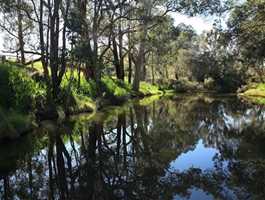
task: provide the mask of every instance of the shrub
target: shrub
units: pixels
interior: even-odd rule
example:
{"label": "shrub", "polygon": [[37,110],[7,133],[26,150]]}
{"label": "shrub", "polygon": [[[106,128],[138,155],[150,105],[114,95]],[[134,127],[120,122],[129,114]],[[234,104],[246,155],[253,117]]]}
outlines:
{"label": "shrub", "polygon": [[105,92],[108,97],[119,97],[117,98],[124,97],[128,97],[130,95],[131,87],[127,84],[122,81],[115,79],[105,76],[107,77],[103,77],[102,80],[103,92]]}
{"label": "shrub", "polygon": [[160,94],[163,92],[161,91],[160,91],[158,86],[150,84],[146,82],[141,82],[140,85],[140,91],[143,95],[147,96],[145,95],[151,95]]}
{"label": "shrub", "polygon": [[8,108],[15,108],[20,110],[21,111],[27,111],[34,105],[34,101],[37,96],[44,96],[45,94],[45,89],[38,83],[31,78],[27,73],[25,69],[19,68],[15,66],[9,65],[0,65],[0,103],[3,107]]}
{"label": "shrub", "polygon": [[79,72],[75,71],[71,74],[71,72],[69,71],[67,71],[63,78],[61,86],[64,91],[69,85],[71,81],[71,91],[77,94],[82,95],[93,97],[95,97],[97,89],[95,81],[91,80],[87,81],[82,73],[81,72],[80,79],[80,84],[79,82],[78,73]]}

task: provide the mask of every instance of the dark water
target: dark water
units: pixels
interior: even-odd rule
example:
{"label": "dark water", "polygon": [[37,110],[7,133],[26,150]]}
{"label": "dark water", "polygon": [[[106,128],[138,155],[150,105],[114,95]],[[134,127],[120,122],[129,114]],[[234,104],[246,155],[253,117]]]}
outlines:
{"label": "dark water", "polygon": [[157,100],[147,99],[140,102],[130,103],[122,107],[111,108],[92,117],[83,115],[59,124],[52,122],[43,122],[41,127],[18,141],[7,144],[3,142],[0,146],[0,199],[69,199],[108,200],[113,199],[136,200],[174,200],[181,199],[202,200],[223,199],[240,200],[265,199],[265,109],[259,106],[246,105],[235,98],[221,98],[190,96],[184,96]]}

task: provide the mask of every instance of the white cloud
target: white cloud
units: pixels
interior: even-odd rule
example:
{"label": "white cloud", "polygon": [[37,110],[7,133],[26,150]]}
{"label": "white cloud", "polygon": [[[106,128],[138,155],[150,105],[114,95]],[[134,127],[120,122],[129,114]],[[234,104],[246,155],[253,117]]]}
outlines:
{"label": "white cloud", "polygon": [[171,13],[172,18],[173,17],[175,25],[177,25],[181,23],[185,23],[185,24],[193,26],[195,30],[196,30],[198,34],[202,33],[204,31],[208,31],[212,29],[213,27],[213,22],[210,22],[212,21],[201,17],[189,17],[189,16],[178,13]]}

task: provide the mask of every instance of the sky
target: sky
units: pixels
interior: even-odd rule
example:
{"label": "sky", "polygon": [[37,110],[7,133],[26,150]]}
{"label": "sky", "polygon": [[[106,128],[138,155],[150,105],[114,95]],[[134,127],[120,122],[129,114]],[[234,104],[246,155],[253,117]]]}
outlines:
{"label": "sky", "polygon": [[[198,34],[202,33],[204,31],[208,31],[212,29],[212,24],[214,23],[210,21],[205,18],[199,16],[195,17],[189,17],[185,15],[177,13],[171,13],[171,15],[174,19],[175,23],[176,26],[181,23],[185,23],[185,24],[193,26],[195,30],[196,30]],[[1,50],[3,50],[4,39],[3,35],[4,34],[0,32],[0,56],[1,54]]]}
{"label": "sky", "polygon": [[0,32],[0,53],[1,55],[1,50],[3,50],[3,42],[4,44],[3,37],[3,33]]}
{"label": "sky", "polygon": [[196,30],[198,34],[200,34],[204,31],[208,31],[212,29],[213,27],[213,21],[209,21],[211,20],[198,16],[194,17],[189,17],[189,16],[178,13],[171,13],[171,15],[173,18],[176,26],[181,23],[186,23],[184,24],[190,25]]}

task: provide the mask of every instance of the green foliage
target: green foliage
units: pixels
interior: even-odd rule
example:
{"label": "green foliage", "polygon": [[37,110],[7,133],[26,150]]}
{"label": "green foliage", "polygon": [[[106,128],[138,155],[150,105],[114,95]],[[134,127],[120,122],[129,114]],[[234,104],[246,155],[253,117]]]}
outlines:
{"label": "green foliage", "polygon": [[260,83],[259,85],[258,83],[257,89],[258,89],[265,92],[265,83]]}
{"label": "green foliage", "polygon": [[80,76],[80,80],[79,80],[77,71],[72,72],[68,70],[64,76],[62,82],[62,88],[66,89],[69,85],[70,84],[72,92],[77,94],[86,96],[95,97],[96,95],[97,88],[96,83],[94,80],[86,80],[84,75],[81,72]]}
{"label": "green foliage", "polygon": [[242,2],[244,3],[236,7],[231,14],[228,23],[229,31],[228,31],[230,42],[237,45],[238,49],[239,56],[241,57],[244,62],[257,65],[261,65],[265,57],[264,48],[265,31],[264,26],[265,15],[264,8],[264,0],[250,0]]}
{"label": "green foliage", "polygon": [[73,113],[88,112],[92,112],[96,110],[96,106],[92,99],[89,97],[82,95],[78,95],[80,94],[73,93],[74,103],[68,107],[68,111],[71,111],[69,112],[75,114]]}
{"label": "green foliage", "polygon": [[43,86],[36,82],[29,76],[25,70],[21,68],[21,69],[15,66],[9,65],[2,65],[1,63],[0,68],[0,105],[4,106],[6,108],[15,108],[20,110],[21,111],[27,111],[34,106],[34,101],[37,97],[41,96],[45,97],[45,90]]}
{"label": "green foliage", "polygon": [[[98,86],[94,80],[86,80],[83,74],[81,74],[80,79],[80,83],[78,80],[78,76],[77,72],[70,74],[70,72],[67,72],[63,79],[62,84],[62,88],[67,88],[70,83],[71,85],[71,92],[79,95],[91,97],[91,98],[95,98],[97,95]],[[104,94],[108,97],[128,97],[130,94],[131,90],[131,86],[123,81],[106,76],[102,78],[101,83],[101,89]]]}
{"label": "green foliage", "polygon": [[140,93],[141,93],[145,96],[152,95],[161,94],[163,93],[160,89],[159,91],[159,87],[155,85],[150,84],[146,82],[141,82],[140,85]]}
{"label": "green foliage", "polygon": [[106,92],[107,97],[119,97],[117,98],[125,97],[129,97],[130,95],[131,90],[131,86],[128,84],[120,80],[105,76],[105,77],[102,78],[103,88],[104,92]]}

